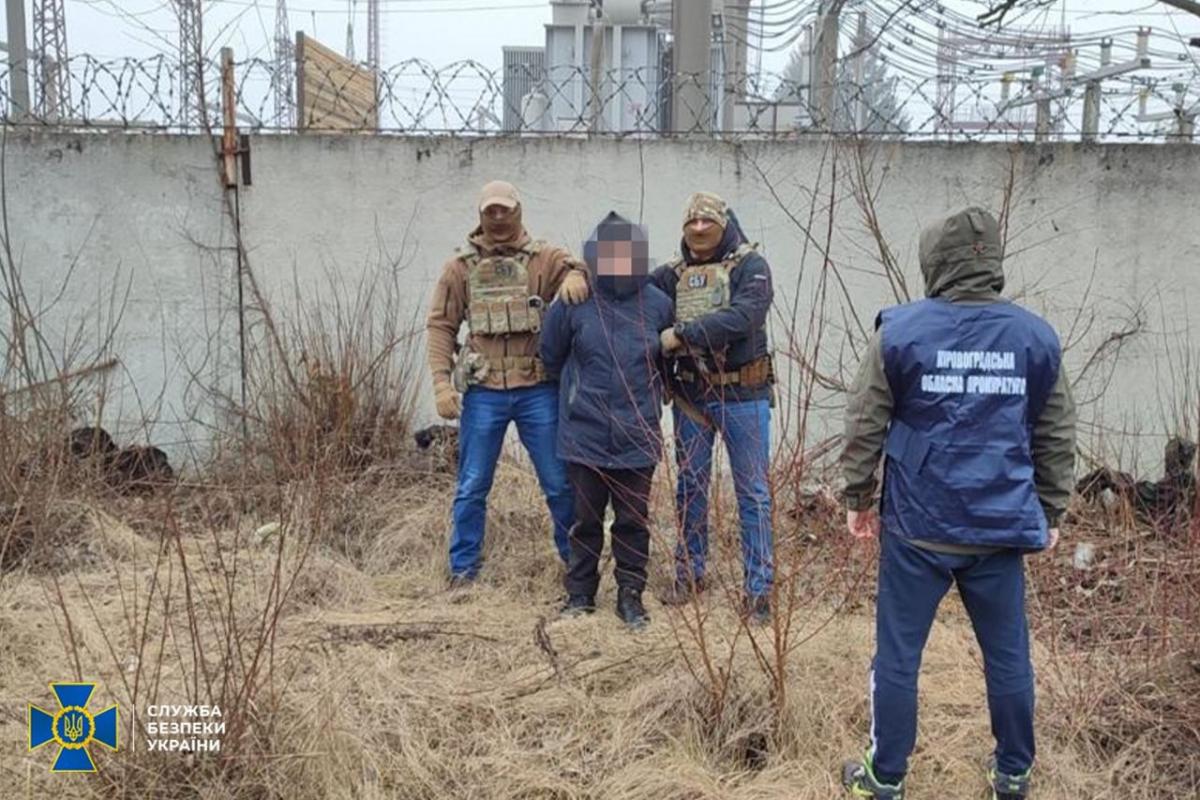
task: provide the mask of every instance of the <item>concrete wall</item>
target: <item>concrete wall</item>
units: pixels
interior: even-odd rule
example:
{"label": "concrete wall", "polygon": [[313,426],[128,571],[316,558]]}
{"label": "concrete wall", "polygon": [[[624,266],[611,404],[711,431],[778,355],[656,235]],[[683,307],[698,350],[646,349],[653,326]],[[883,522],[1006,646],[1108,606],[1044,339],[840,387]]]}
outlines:
{"label": "concrete wall", "polygon": [[[535,235],[578,248],[588,229],[611,208],[650,226],[653,256],[664,259],[677,249],[682,201],[700,187],[724,194],[773,265],[777,292],[776,346],[799,353],[817,346],[822,385],[813,397],[816,434],[838,428],[836,382],[848,380],[875,312],[896,295],[881,271],[878,242],[863,220],[873,215],[913,295],[922,292],[915,247],[921,226],[971,202],[999,209],[1009,198],[1009,291],[1055,322],[1069,346],[1067,364],[1079,381],[1085,443],[1155,462],[1165,433],[1196,412],[1200,338],[1189,316],[1200,297],[1200,243],[1193,189],[1200,184],[1200,148],[1188,146],[1026,146],[889,143],[833,149],[822,143],[535,139],[483,140],[347,137],[257,137],[252,142],[253,184],[240,193],[242,229],[254,272],[275,302],[327,295],[330,277],[352,282],[380,268],[403,286],[403,318],[417,320],[442,263],[475,222],[475,192],[487,179],[509,178],[523,190],[526,224]],[[116,349],[124,367],[116,376],[107,424],[152,418],[152,431],[123,430],[177,446],[202,437],[201,428],[181,420],[206,414],[203,387],[236,385],[236,283],[229,222],[216,181],[211,144],[201,137],[83,135],[9,134],[5,161],[10,239],[27,281],[45,299],[63,295],[47,317],[57,332],[83,319],[85,344],[101,327],[94,319],[127,297]],[[789,390],[782,401],[780,430],[794,430],[800,394]],[[864,185],[875,200],[862,203]]]}

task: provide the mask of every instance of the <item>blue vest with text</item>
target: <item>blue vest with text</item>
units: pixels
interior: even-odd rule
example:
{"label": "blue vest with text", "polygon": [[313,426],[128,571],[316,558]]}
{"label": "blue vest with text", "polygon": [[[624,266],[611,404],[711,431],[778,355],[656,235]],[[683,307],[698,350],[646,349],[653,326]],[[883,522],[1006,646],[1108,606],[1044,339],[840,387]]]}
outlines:
{"label": "blue vest with text", "polygon": [[1008,302],[972,304],[929,299],[883,310],[877,322],[881,329],[884,367],[893,398],[893,416],[886,441],[882,510],[883,530],[907,538],[934,542],[1037,550],[1047,545],[1047,524],[1036,491],[1031,444],[1033,428],[1057,380],[1061,353],[1058,338],[1049,324],[1031,312]]}

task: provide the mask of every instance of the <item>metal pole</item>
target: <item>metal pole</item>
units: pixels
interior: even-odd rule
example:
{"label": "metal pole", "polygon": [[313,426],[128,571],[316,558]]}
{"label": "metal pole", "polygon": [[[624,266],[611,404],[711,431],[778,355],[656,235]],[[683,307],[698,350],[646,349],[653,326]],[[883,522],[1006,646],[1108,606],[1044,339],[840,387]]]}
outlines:
{"label": "metal pole", "polygon": [[745,101],[747,93],[748,75],[748,47],[750,0],[730,0],[725,4],[724,21],[724,102],[722,127],[726,130],[731,130],[734,126],[736,105]]}
{"label": "metal pole", "polygon": [[1100,95],[1101,85],[1100,81],[1089,81],[1085,88],[1082,127],[1082,140],[1086,142],[1094,142],[1098,138],[1099,132],[1100,106]]}
{"label": "metal pole", "polygon": [[845,0],[829,0],[821,14],[818,30],[818,39],[816,49],[817,66],[815,78],[817,83],[816,100],[816,127],[831,133],[835,126],[835,104],[836,98],[839,19]]}
{"label": "metal pole", "polygon": [[867,125],[866,80],[866,65],[868,41],[867,16],[865,12],[859,12],[855,43],[856,52],[854,66],[855,77],[854,96],[854,129],[856,133],[865,133]]}
{"label": "metal pole", "polygon": [[603,62],[604,33],[604,21],[598,13],[592,21],[591,54],[589,71],[590,75],[590,100],[589,131],[593,133],[599,133],[602,107],[600,95],[602,86],[601,77]]}
{"label": "metal pole", "polygon": [[1190,140],[1194,137],[1196,117],[1193,115],[1181,112],[1179,116],[1178,125],[1178,135],[1181,139]]}
{"label": "metal pole", "polygon": [[678,132],[708,132],[712,129],[713,99],[710,95],[712,43],[712,0],[689,0],[672,3],[672,26],[674,37],[673,69],[674,73],[674,90],[672,126]]}
{"label": "metal pole", "polygon": [[1048,140],[1051,130],[1051,102],[1049,98],[1039,98],[1036,104],[1035,142],[1044,142]]}
{"label": "metal pole", "polygon": [[[1085,89],[1082,131],[1082,139],[1086,142],[1092,142],[1096,140],[1099,134],[1101,81],[1097,80],[1088,81]],[[1101,42],[1101,68],[1108,66],[1111,62],[1112,48],[1112,39],[1106,39]]]}
{"label": "metal pole", "polygon": [[12,104],[9,113],[11,118],[19,119],[27,115],[31,109],[29,89],[29,70],[27,46],[27,36],[24,0],[7,0],[8,62],[9,68],[10,93]]}

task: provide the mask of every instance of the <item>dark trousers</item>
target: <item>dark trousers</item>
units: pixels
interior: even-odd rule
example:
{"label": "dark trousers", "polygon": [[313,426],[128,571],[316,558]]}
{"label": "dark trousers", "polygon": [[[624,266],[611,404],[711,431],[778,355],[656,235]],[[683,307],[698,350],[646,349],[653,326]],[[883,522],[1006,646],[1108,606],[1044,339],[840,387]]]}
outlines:
{"label": "dark trousers", "polygon": [[612,502],[615,518],[611,530],[613,555],[616,563],[615,576],[618,586],[642,592],[645,585],[649,549],[648,504],[654,468],[610,470],[573,463],[567,463],[568,477],[574,489],[576,522],[570,533],[570,559],[564,583],[567,594],[594,597],[599,584],[599,563],[603,551],[605,509]]}
{"label": "dark trousers", "polygon": [[952,585],[956,585],[969,615],[982,653],[998,771],[1019,776],[1032,766],[1035,754],[1034,727],[1034,682],[1024,601],[1025,579],[1022,552],[1007,549],[985,555],[953,555],[926,550],[886,532],[882,535],[876,621],[877,648],[872,671],[872,739],[874,770],[877,778],[890,783],[905,776],[908,757],[914,746],[917,726],[917,681],[924,647],[939,603]]}

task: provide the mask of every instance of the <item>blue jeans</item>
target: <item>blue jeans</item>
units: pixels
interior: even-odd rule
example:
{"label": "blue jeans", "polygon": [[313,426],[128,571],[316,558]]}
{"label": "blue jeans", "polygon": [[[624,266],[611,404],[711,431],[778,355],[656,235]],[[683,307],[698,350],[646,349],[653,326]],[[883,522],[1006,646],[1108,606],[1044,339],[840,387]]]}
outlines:
{"label": "blue jeans", "polygon": [[499,391],[472,385],[464,395],[459,434],[459,458],[456,495],[453,504],[453,529],[449,550],[450,571],[453,575],[474,578],[479,571],[485,530],[487,496],[492,486],[496,466],[510,421],[515,422],[520,439],[530,456],[553,521],[553,537],[560,557],[565,563],[569,556],[568,533],[574,517],[573,493],[566,475],[565,464],[556,455],[555,448],[558,419],[558,397],[556,385],[542,385]]}
{"label": "blue jeans", "polygon": [[771,500],[768,479],[770,444],[770,408],[768,399],[746,401],[707,403],[704,409],[716,429],[697,423],[675,408],[674,415],[678,476],[676,504],[684,536],[676,550],[676,574],[680,581],[704,577],[708,552],[708,515],[713,449],[718,428],[725,443],[733,476],[740,521],[745,593],[751,598],[769,594],[773,581]]}
{"label": "blue jeans", "polygon": [[882,534],[876,621],[877,649],[871,672],[873,766],[877,778],[891,784],[903,778],[916,737],[918,676],[923,651],[938,605],[952,584],[956,583],[982,652],[988,700],[998,771],[1017,776],[1032,767],[1035,751],[1033,722],[1034,684],[1024,600],[1025,578],[1022,552],[1008,549],[985,555],[953,555],[926,550],[886,532]]}

